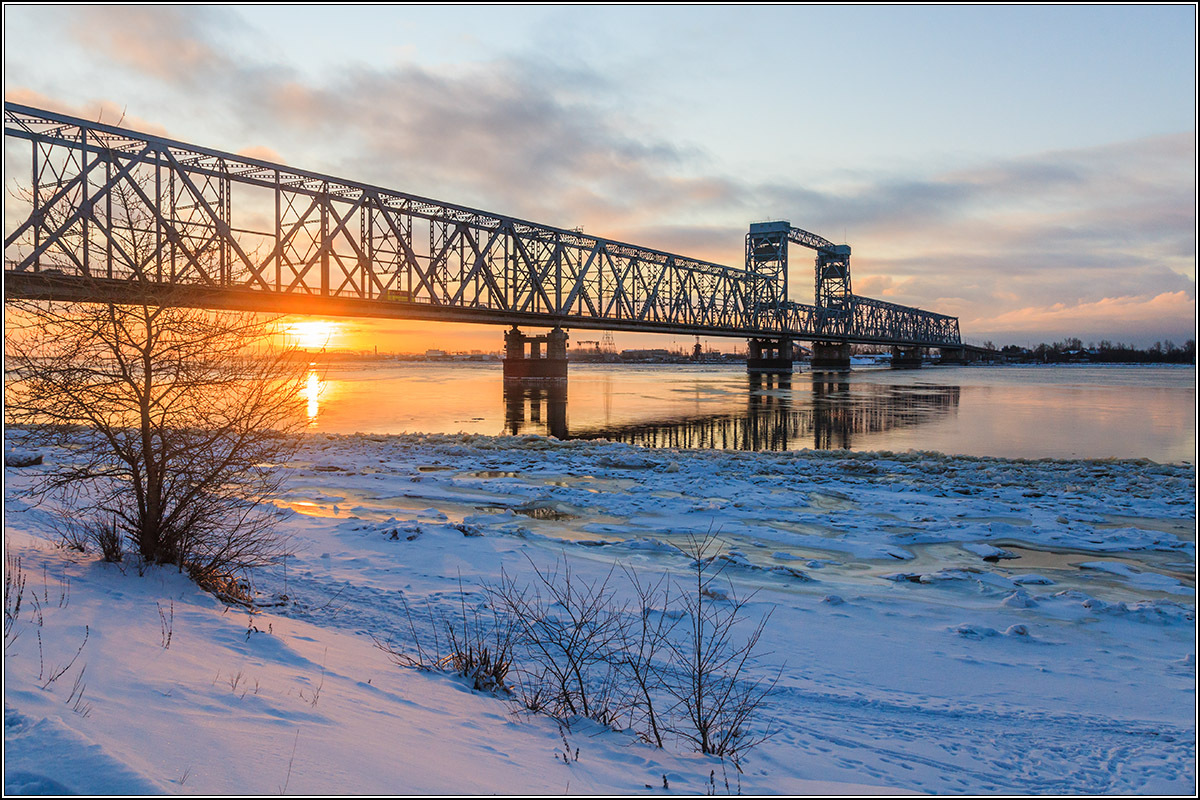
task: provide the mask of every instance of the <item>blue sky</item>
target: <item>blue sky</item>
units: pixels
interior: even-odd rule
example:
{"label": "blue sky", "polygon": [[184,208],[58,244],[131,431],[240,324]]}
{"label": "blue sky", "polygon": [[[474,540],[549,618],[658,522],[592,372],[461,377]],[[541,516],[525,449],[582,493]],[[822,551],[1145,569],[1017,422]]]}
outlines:
{"label": "blue sky", "polygon": [[[1165,6],[868,6],[330,7],[222,6],[120,7],[8,6],[4,9],[6,98],[107,120],[126,113],[126,124],[221,149],[254,152],[303,167],[734,264],[749,221],[777,217],[853,246],[855,292],[958,315],[967,340],[1028,343],[1070,336],[1138,342],[1192,338],[1195,326],[1195,7]],[[802,256],[792,274],[797,300],[810,301],[811,279]]]}

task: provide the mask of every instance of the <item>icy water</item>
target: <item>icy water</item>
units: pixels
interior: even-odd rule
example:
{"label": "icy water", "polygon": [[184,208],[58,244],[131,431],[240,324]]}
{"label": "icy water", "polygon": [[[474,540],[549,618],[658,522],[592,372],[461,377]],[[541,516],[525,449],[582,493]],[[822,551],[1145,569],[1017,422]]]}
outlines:
{"label": "icy water", "polygon": [[650,447],[761,450],[835,449],[906,451],[912,449],[965,455],[1019,458],[1144,458],[1163,463],[1193,462],[1195,446],[1195,369],[1187,366],[937,366],[905,371],[866,367],[838,373],[796,373],[788,379],[751,377],[740,365],[625,365],[572,364],[568,387],[508,388],[497,364],[380,363],[312,368],[306,392],[311,430],[338,433],[462,432],[488,434],[539,434],[567,438],[602,438]]}

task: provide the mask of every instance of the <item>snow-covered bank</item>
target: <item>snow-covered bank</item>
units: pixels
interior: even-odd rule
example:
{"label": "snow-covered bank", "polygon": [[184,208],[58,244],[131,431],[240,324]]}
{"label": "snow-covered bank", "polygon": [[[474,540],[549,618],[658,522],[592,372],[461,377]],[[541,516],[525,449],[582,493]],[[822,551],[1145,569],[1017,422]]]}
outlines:
{"label": "snow-covered bank", "polygon": [[[681,452],[529,437],[313,435],[294,464],[287,493],[276,499],[300,551],[282,568],[255,576],[262,598],[279,602],[254,616],[222,606],[167,570],[140,576],[52,546],[43,512],[13,495],[40,467],[6,468],[6,543],[40,600],[42,627],[24,610],[6,654],[6,789],[185,793],[682,792],[725,791],[720,762],[697,754],[654,750],[629,735],[575,720],[568,731],[448,677],[395,668],[371,640],[411,636],[402,606],[454,610],[461,583],[475,601],[480,585],[565,558],[583,579],[605,575],[616,562],[645,574],[680,573],[689,565],[673,546],[689,533],[719,532],[728,578],[742,591],[759,590],[748,608],[753,618],[775,609],[753,667],[762,675],[785,669],[765,712],[779,732],[743,762],[742,791],[768,793],[895,791],[1006,793],[1191,793],[1195,787],[1194,469],[1134,461],[1019,461],[926,454]],[[87,636],[76,663],[53,683],[46,678],[68,663]]]}

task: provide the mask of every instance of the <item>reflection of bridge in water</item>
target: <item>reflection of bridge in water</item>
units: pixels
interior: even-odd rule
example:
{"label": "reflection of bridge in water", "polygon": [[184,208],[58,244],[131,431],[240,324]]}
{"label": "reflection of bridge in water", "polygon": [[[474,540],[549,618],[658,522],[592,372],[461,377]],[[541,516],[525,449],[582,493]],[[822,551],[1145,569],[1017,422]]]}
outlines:
{"label": "reflection of bridge in water", "polygon": [[510,434],[529,433],[549,434],[560,439],[605,439],[654,448],[766,450],[778,451],[810,447],[816,449],[852,449],[855,439],[899,428],[935,422],[957,411],[960,395],[959,386],[850,383],[846,373],[812,373],[811,403],[797,409],[798,390],[790,376],[748,376],[747,403],[744,410],[607,426],[593,424],[570,430],[567,420],[567,385],[504,385],[505,431]]}

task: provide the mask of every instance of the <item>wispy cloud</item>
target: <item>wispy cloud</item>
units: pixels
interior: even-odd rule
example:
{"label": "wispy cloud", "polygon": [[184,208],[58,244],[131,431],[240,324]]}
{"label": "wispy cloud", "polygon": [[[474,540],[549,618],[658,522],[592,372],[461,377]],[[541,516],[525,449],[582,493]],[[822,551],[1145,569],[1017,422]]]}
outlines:
{"label": "wispy cloud", "polygon": [[1185,324],[1179,325],[1175,321],[1186,322],[1195,312],[1195,299],[1181,291],[1154,295],[1107,297],[1095,302],[1071,305],[1060,303],[1019,308],[999,315],[960,320],[960,324],[972,326],[982,336],[1008,335],[1017,337],[1029,342],[1075,336],[1087,342],[1106,338],[1120,340],[1131,335],[1161,340],[1173,338],[1178,345],[1186,338],[1193,338],[1193,329]]}
{"label": "wispy cloud", "polygon": [[168,134],[168,129],[157,121],[147,119],[128,113],[128,107],[111,99],[99,99],[79,104],[65,102],[58,98],[24,87],[16,87],[5,91],[5,101],[29,106],[109,125],[118,125],[145,133],[164,136]]}
{"label": "wispy cloud", "polygon": [[89,6],[72,9],[69,23],[72,35],[82,46],[94,48],[108,57],[162,80],[172,81],[191,86],[203,81],[214,72],[231,69],[232,62],[224,49],[218,46],[217,40],[228,28],[229,18],[216,9],[199,6]]}

